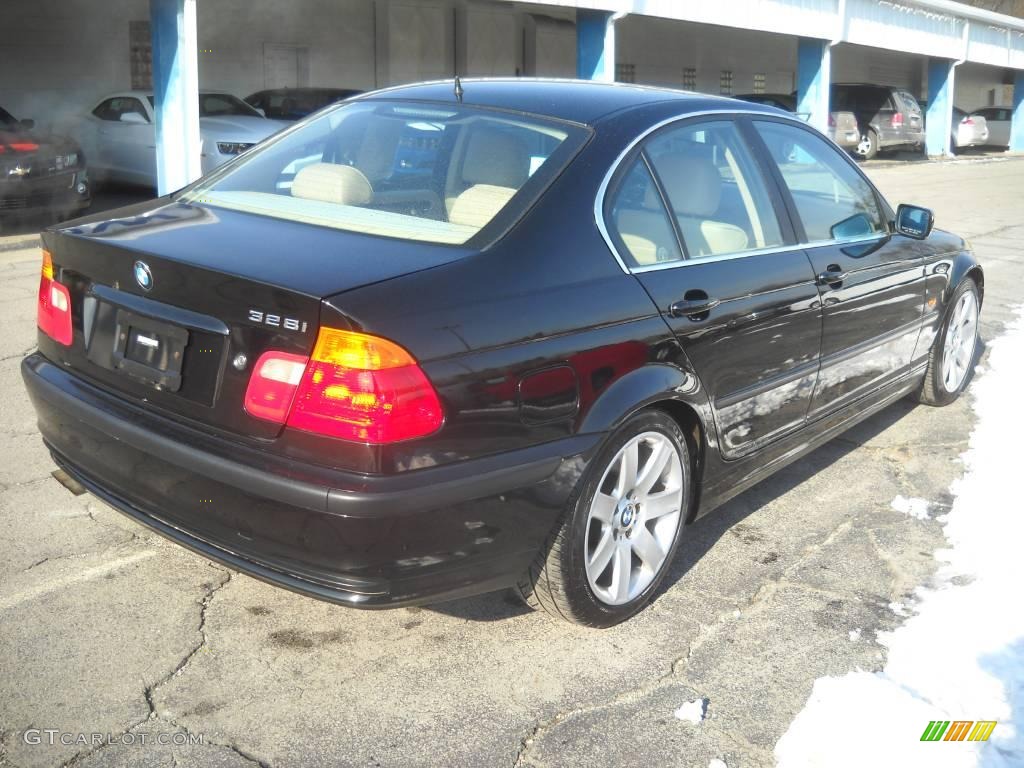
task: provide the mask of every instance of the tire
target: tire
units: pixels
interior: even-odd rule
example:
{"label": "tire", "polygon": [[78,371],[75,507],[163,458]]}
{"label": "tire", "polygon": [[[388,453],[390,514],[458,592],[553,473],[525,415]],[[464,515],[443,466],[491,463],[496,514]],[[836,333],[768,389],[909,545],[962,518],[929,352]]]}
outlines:
{"label": "tire", "polygon": [[861,142],[857,149],[857,153],[865,160],[870,160],[875,158],[879,151],[878,137],[877,133],[873,128],[869,128],[865,134],[863,134]]}
{"label": "tire", "polygon": [[[682,528],[691,508],[691,461],[686,439],[678,424],[665,412],[646,409],[633,415],[611,434],[587,468],[567,502],[565,511],[530,567],[515,586],[519,597],[529,606],[573,623],[604,629],[632,617],[650,602],[676,552]],[[644,470],[657,469],[657,477],[645,483]]]}
{"label": "tire", "polygon": [[958,398],[969,382],[977,345],[978,319],[981,301],[977,285],[971,278],[964,278],[953,294],[941,326],[930,350],[927,369],[921,387],[916,396],[919,402],[935,406],[946,406]]}

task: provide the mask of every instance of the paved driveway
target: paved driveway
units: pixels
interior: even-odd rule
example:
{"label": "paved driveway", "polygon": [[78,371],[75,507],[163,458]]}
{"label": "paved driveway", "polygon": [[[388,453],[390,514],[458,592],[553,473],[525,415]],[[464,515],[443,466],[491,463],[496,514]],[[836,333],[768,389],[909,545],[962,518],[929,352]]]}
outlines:
{"label": "paved driveway", "polygon": [[[0,764],[24,766],[172,765],[191,766],[385,765],[464,766],[664,765],[705,766],[717,758],[731,767],[771,764],[773,746],[806,700],[815,677],[882,665],[877,633],[895,626],[913,587],[929,579],[942,538],[939,523],[894,510],[895,497],[928,499],[934,516],[944,509],[971,426],[968,401],[940,410],[899,403],[751,490],[690,528],[663,592],[651,608],[626,624],[602,633],[557,623],[498,593],[427,608],[368,613],[342,609],[281,591],[208,562],[147,532],[90,496],[73,496],[49,475],[54,468],[39,440],[17,367],[33,344],[38,252],[0,251],[0,741]],[[1010,316],[1022,267],[1024,160],[872,168],[871,172],[891,200],[934,206],[939,224],[969,236],[988,270],[982,334],[990,340]],[[706,716],[697,724],[680,716],[703,710]]]}

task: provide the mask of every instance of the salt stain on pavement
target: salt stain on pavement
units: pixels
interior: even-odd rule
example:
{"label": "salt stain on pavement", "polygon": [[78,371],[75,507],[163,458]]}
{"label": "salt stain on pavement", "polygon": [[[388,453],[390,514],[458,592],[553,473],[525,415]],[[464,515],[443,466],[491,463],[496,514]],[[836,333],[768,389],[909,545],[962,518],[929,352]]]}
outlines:
{"label": "salt stain on pavement", "polygon": [[[937,552],[941,567],[932,586],[917,589],[913,616],[892,632],[880,634],[878,641],[889,650],[885,669],[876,673],[858,672],[816,680],[809,701],[774,748],[779,768],[819,766],[838,768],[877,764],[1004,768],[1024,764],[1024,613],[1021,609],[1020,586],[1024,578],[1024,562],[1019,553],[1024,534],[1024,515],[1020,514],[1018,443],[1024,424],[1019,404],[1020,383],[1024,376],[1024,311],[1017,309],[1017,320],[992,344],[988,372],[970,387],[977,419],[964,460],[966,474],[952,485],[955,498],[949,514],[939,517],[951,548]],[[995,720],[999,722],[988,742],[963,742],[940,747],[919,740],[930,720]],[[919,517],[919,500],[896,499],[892,507]],[[846,738],[854,723],[862,738]]]}

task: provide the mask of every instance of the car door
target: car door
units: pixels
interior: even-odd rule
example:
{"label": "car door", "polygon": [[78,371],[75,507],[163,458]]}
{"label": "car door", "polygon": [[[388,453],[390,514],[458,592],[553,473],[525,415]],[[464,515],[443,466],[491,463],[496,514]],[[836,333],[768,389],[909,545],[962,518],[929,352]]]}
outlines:
{"label": "car door", "polygon": [[686,353],[710,399],[722,453],[731,459],[748,453],[803,425],[817,378],[822,323],[817,289],[807,255],[798,247],[784,210],[776,205],[769,184],[738,123],[727,116],[676,122],[652,135],[621,165],[605,207],[607,228],[625,264],[647,290]]}
{"label": "car door", "polygon": [[156,173],[155,129],[150,112],[140,99],[133,97],[123,97],[118,105],[120,116],[118,126],[118,142],[114,151],[121,167],[129,180],[139,183],[155,183]]}
{"label": "car door", "polygon": [[88,158],[90,162],[96,169],[111,175],[117,176],[122,169],[117,165],[114,152],[117,142],[117,130],[120,114],[116,106],[121,100],[117,98],[110,98],[102,102],[93,110],[92,115],[94,119],[94,137],[90,143],[95,148],[93,157]]}
{"label": "car door", "polygon": [[903,117],[901,140],[912,144],[924,142],[924,119],[922,110],[916,99],[909,91],[899,90],[894,93],[900,103],[900,111]]}
{"label": "car door", "polygon": [[852,161],[811,130],[792,123],[760,117],[752,121],[771,158],[798,235],[813,266],[822,294],[823,329],[820,372],[808,416],[812,419],[838,409],[908,373],[922,321],[925,293],[924,267],[921,248],[912,240],[890,235],[890,212],[868,181]]}

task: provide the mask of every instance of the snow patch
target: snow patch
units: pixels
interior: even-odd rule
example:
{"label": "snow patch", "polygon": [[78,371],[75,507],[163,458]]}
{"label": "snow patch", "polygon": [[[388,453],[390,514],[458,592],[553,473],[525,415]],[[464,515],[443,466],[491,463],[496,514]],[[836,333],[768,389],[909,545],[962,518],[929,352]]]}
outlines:
{"label": "snow patch", "polygon": [[891,507],[895,510],[903,513],[920,520],[925,520],[929,519],[928,511],[930,506],[928,501],[918,498],[906,498],[899,494],[891,503]]}
{"label": "snow patch", "polygon": [[710,761],[707,768],[728,768],[727,764],[721,759],[715,758]]}
{"label": "snow patch", "polygon": [[[953,484],[954,502],[949,513],[939,518],[951,548],[936,553],[941,563],[935,585],[915,591],[914,614],[892,632],[879,634],[877,641],[889,650],[885,668],[877,673],[857,671],[838,678],[818,678],[807,703],[774,749],[779,768],[860,768],[866,765],[926,765],[930,768],[1007,768],[1024,765],[1024,615],[1019,588],[1024,581],[1024,560],[1019,551],[1024,532],[1019,475],[1019,441],[1024,428],[1024,413],[1020,406],[1020,382],[1024,380],[1024,313],[1018,311],[1018,319],[992,344],[987,373],[973,382],[970,392],[977,419],[964,460],[965,475]],[[938,745],[919,741],[930,720],[998,720],[990,741]],[[895,603],[889,607],[904,616],[904,605]],[[861,737],[848,738],[854,722]]]}
{"label": "snow patch", "polygon": [[674,711],[674,716],[679,719],[696,725],[703,721],[705,716],[708,703],[707,699],[700,698],[691,702],[687,702]]}
{"label": "snow patch", "polygon": [[849,631],[849,637],[850,641],[854,642],[859,641],[862,633],[862,628],[858,628],[853,630]]}

